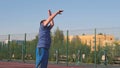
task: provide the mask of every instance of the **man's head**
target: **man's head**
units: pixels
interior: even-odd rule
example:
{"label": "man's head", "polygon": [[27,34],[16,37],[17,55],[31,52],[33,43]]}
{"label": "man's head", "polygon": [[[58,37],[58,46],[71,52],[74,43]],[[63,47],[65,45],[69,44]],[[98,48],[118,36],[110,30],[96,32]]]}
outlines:
{"label": "man's head", "polygon": [[40,24],[41,24],[45,21],[47,21],[45,19],[41,21]]}

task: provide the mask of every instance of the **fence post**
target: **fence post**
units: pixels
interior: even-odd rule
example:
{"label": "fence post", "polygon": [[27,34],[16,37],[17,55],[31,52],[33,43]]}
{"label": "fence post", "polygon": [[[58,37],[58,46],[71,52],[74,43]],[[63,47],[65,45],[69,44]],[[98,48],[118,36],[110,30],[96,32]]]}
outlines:
{"label": "fence post", "polygon": [[24,46],[23,48],[24,44],[23,43],[22,48],[22,60],[24,63]]}
{"label": "fence post", "polygon": [[59,50],[58,49],[55,51],[56,63],[57,65],[59,61],[59,56],[58,58],[59,54]]}
{"label": "fence post", "polygon": [[95,52],[94,51],[95,55],[94,53],[95,56],[94,62],[95,64],[95,68],[97,68],[96,61],[96,27],[95,29],[95,33],[94,42],[95,48],[94,46]]}
{"label": "fence post", "polygon": [[23,52],[24,50],[23,54],[24,52],[24,57],[22,58],[24,58],[23,62],[25,62],[26,54],[26,36],[27,36],[25,32],[24,41],[24,48]]}
{"label": "fence post", "polygon": [[82,50],[81,48],[80,56],[80,60],[81,64],[83,63],[82,54],[83,56]]}
{"label": "fence post", "polygon": [[69,38],[68,40],[69,31],[67,29],[67,42],[66,47],[67,45],[66,49],[67,48],[66,54],[67,56],[66,65],[68,66],[68,42]]}
{"label": "fence post", "polygon": [[22,61],[25,62],[26,49],[26,34],[25,32],[24,41],[24,42],[22,46]]}
{"label": "fence post", "polygon": [[[0,53],[1,55],[2,44],[0,41]],[[1,61],[2,57],[0,54],[0,59]]]}
{"label": "fence post", "polygon": [[11,53],[10,48],[10,33],[8,36],[8,61],[12,60],[11,59],[11,54],[10,51]]}
{"label": "fence post", "polygon": [[81,63],[80,62],[80,50],[81,49],[77,50],[77,64]]}
{"label": "fence post", "polygon": [[[27,34],[25,33],[25,38],[24,38],[24,55],[26,56],[26,37],[27,37]],[[25,58],[24,58],[25,59]],[[25,61],[25,60],[24,60]]]}
{"label": "fence post", "polygon": [[104,64],[106,68],[107,66],[107,60],[108,62],[107,54],[107,50],[105,48],[104,53],[105,57]]}

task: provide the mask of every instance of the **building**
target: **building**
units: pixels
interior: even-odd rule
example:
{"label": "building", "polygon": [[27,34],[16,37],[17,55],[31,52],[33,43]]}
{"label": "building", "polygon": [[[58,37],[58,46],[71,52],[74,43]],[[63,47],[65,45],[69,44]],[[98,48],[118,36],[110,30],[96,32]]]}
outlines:
{"label": "building", "polygon": [[[107,35],[99,34],[97,35],[96,36],[96,46],[100,45],[101,46],[109,45],[113,45],[114,40],[114,36],[110,35]],[[95,35],[77,35],[80,40],[81,40],[82,44],[87,44],[85,45],[91,46],[91,50],[94,51],[95,41]],[[69,40],[71,43],[72,40],[75,36],[69,36]]]}

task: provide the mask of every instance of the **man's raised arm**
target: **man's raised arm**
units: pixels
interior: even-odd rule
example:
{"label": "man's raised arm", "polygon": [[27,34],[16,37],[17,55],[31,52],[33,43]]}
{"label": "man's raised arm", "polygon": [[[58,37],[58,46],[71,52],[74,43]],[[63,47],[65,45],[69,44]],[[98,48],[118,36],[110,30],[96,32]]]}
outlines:
{"label": "man's raised arm", "polygon": [[45,20],[43,24],[45,26],[46,26],[54,19],[57,14],[61,14],[63,11],[64,10],[60,10],[54,13],[50,16],[49,15],[48,19]]}
{"label": "man's raised arm", "polygon": [[[53,18],[50,22],[50,30],[54,25],[54,21]],[[48,12],[49,16],[53,15],[52,14],[52,13],[49,9]]]}

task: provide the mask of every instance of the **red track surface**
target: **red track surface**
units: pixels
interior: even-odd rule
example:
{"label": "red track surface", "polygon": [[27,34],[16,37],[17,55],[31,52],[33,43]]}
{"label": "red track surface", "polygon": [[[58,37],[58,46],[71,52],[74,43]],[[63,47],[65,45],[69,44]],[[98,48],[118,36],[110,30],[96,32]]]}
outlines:
{"label": "red track surface", "polygon": [[[35,65],[34,64],[30,64],[19,62],[4,62],[0,61],[0,68],[35,68]],[[69,67],[61,65],[50,64],[49,63],[48,68],[94,68],[94,65],[87,65],[73,66],[69,66]],[[108,65],[107,68],[120,68],[120,66],[119,65],[115,66]],[[106,66],[101,65],[97,65],[97,68],[104,68]]]}
{"label": "red track surface", "polygon": [[[33,64],[22,63],[12,62],[0,62],[0,68],[35,68],[35,65]],[[81,68],[79,67],[69,67],[57,65],[50,64],[49,63],[48,68]]]}

